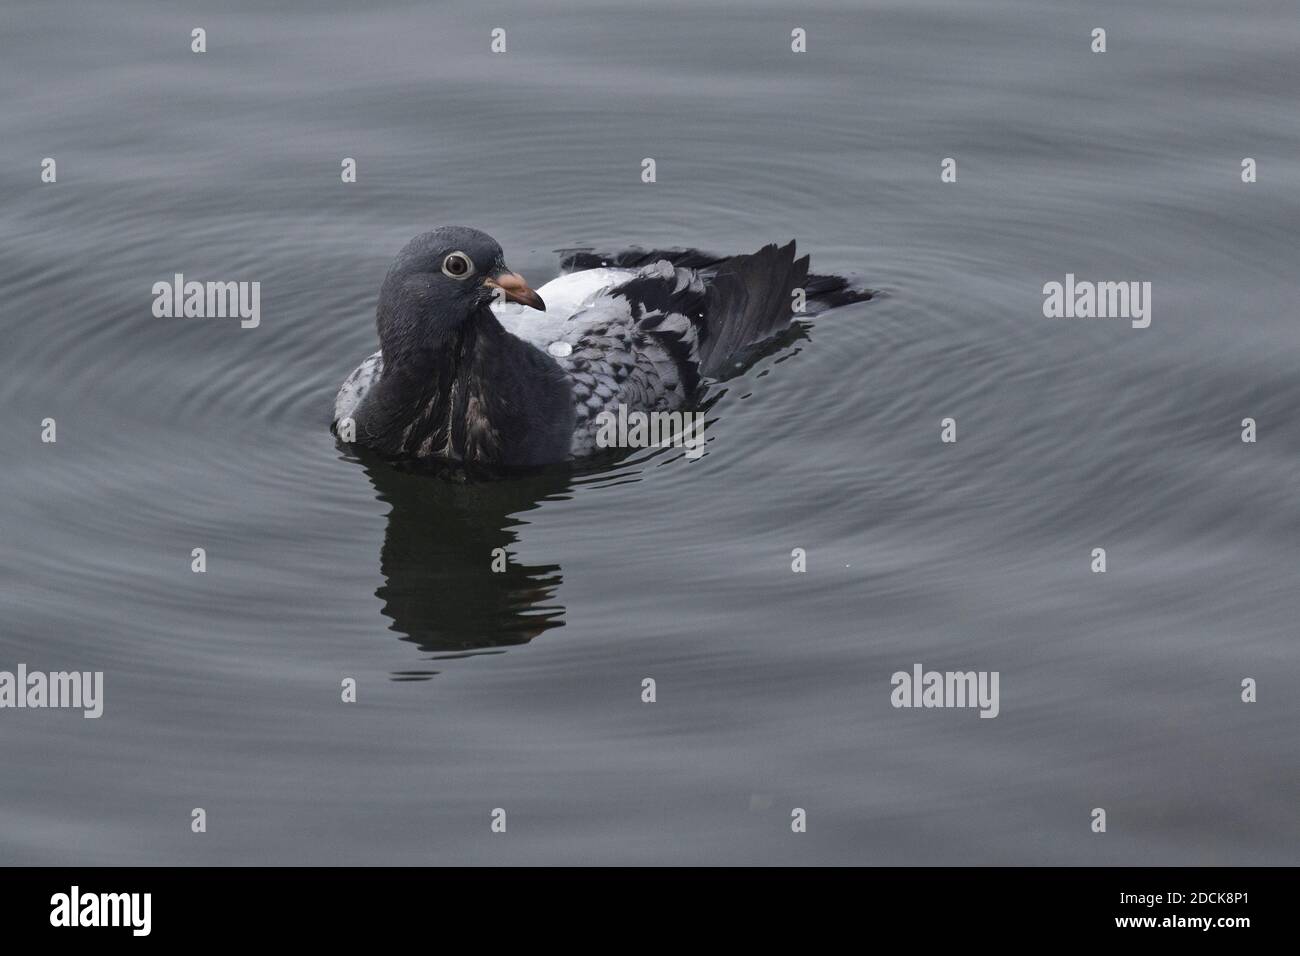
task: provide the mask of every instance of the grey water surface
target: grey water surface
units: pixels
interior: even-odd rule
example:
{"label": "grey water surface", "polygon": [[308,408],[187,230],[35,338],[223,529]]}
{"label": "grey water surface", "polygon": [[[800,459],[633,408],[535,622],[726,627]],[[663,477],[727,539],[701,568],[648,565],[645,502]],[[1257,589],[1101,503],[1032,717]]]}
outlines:
{"label": "grey water surface", "polygon": [[[104,671],[104,712],[0,709],[0,862],[48,864],[1293,864],[1300,861],[1300,589],[1297,585],[1300,353],[1296,288],[1300,210],[1300,22],[1293,2],[1210,0],[568,3],[564,4],[7,2],[0,11],[0,401],[6,465],[0,471],[0,669]],[[795,237],[818,271],[851,273],[882,295],[811,321],[715,390],[701,460],[671,449],[508,481],[462,483],[357,458],[328,432],[334,388],[374,343],[374,297],[392,256],[416,232],[452,222],[486,229],[534,286],[553,276],[559,246],[689,245],[728,254]],[[1000,713],[891,707],[891,674],[915,665],[1000,672]],[[153,318],[151,285],[180,273],[191,279],[260,281],[262,321]],[[1152,282],[1152,321],[1044,318],[1042,285],[1066,278]],[[342,157],[357,159],[358,182],[340,182]],[[1108,52],[1090,52],[1092,28],[1108,30]],[[489,52],[492,28],[507,30],[507,53]],[[190,52],[192,28],[207,29],[207,53]],[[42,158],[57,159],[57,183],[40,182]],[[1242,158],[1258,161],[1258,183],[1241,182]],[[939,181],[944,157],[957,159],[958,182]],[[1106,548],[1108,571],[1091,573],[1092,549]],[[640,182],[644,157],[657,160],[657,183]],[[793,28],[807,30],[808,52],[790,51]],[[510,553],[507,572],[491,572],[492,549]],[[1258,681],[1258,702],[1242,703],[1242,679]],[[493,809],[507,810],[507,833],[490,832]],[[807,833],[791,832],[792,809],[807,810]]]}

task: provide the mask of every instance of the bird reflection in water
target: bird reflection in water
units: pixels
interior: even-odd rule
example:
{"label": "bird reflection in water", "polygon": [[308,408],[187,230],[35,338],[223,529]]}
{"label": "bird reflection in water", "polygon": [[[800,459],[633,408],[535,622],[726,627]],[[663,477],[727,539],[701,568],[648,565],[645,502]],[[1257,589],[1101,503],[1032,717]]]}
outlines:
{"label": "bird reflection in water", "polygon": [[[489,653],[528,642],[549,629],[563,625],[565,609],[554,598],[563,576],[559,564],[521,564],[511,552],[518,539],[517,529],[529,523],[524,515],[545,501],[569,498],[572,475],[564,466],[509,476],[443,463],[392,463],[363,450],[357,456],[381,500],[390,506],[379,565],[385,583],[375,591],[392,630],[436,661]],[[394,680],[425,680],[439,673],[435,669],[395,672]]]}

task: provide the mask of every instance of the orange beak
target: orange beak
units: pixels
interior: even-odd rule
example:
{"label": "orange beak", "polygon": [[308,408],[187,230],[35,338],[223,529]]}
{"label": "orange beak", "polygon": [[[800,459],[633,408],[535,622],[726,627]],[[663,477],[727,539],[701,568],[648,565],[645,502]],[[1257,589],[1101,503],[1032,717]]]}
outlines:
{"label": "orange beak", "polygon": [[540,296],[528,286],[522,276],[507,271],[485,279],[483,284],[489,288],[500,289],[503,295],[510,300],[538,310],[545,311],[546,305]]}

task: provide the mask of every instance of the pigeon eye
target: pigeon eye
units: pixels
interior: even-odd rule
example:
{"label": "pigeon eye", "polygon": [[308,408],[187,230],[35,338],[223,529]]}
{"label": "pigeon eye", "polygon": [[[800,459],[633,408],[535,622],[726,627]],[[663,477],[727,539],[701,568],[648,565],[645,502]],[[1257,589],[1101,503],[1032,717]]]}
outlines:
{"label": "pigeon eye", "polygon": [[442,270],[446,275],[455,279],[462,279],[469,275],[473,272],[473,265],[470,259],[462,252],[453,252],[446,257],[442,265]]}

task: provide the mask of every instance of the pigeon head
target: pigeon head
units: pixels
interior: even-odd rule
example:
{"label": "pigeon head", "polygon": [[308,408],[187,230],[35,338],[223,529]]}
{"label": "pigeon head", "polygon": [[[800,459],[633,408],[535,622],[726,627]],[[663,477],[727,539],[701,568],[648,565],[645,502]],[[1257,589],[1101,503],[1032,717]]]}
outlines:
{"label": "pigeon head", "polygon": [[414,344],[454,329],[500,297],[545,311],[544,301],[521,278],[506,267],[500,245],[486,233],[467,227],[451,226],[418,235],[401,250],[385,278],[380,294],[378,316],[380,339],[385,344],[399,341]]}

